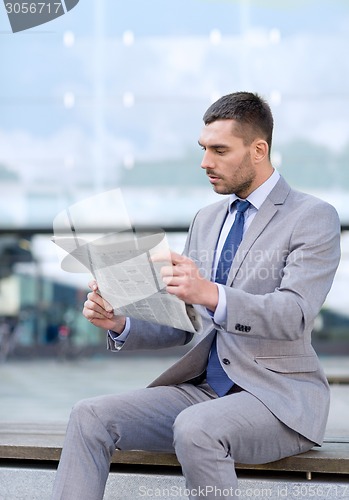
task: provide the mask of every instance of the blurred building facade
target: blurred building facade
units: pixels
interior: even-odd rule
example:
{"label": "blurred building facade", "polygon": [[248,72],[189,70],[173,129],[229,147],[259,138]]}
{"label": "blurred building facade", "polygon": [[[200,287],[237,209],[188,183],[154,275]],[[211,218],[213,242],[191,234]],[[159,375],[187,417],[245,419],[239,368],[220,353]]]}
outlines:
{"label": "blurred building facade", "polygon": [[[200,168],[201,151],[197,144],[203,113],[210,103],[221,95],[238,90],[257,91],[270,102],[275,118],[273,163],[293,186],[326,199],[336,207],[344,228],[349,226],[349,93],[348,89],[349,63],[346,52],[349,40],[349,4],[344,1],[309,0],[278,2],[270,0],[154,0],[147,2],[140,0],[84,0],[69,12],[49,24],[19,33],[11,33],[5,11],[0,11],[0,56],[2,60],[0,134],[0,307],[4,336],[10,331],[17,347],[51,345],[70,339],[76,345],[104,346],[104,336],[97,334],[80,315],[87,289],[87,276],[69,276],[61,271],[50,238],[53,220],[57,213],[73,203],[109,189],[121,188],[131,220],[136,225],[156,225],[169,231],[186,229],[198,209],[203,205],[217,200]],[[319,348],[340,350],[347,344],[349,309],[347,284],[349,275],[349,237],[344,230],[342,262],[335,284],[314,331]],[[173,244],[179,252],[185,235],[173,233]]]}

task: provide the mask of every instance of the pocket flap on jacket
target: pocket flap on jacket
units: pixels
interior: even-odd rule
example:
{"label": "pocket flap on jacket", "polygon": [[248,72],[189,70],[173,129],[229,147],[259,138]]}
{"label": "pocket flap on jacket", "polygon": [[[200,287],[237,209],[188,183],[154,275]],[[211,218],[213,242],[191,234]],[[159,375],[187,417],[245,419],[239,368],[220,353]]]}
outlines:
{"label": "pocket flap on jacket", "polygon": [[255,361],[259,364],[272,371],[283,373],[293,373],[312,372],[317,371],[318,367],[318,360],[316,356],[300,355],[302,356],[285,356],[263,357],[255,357]]}

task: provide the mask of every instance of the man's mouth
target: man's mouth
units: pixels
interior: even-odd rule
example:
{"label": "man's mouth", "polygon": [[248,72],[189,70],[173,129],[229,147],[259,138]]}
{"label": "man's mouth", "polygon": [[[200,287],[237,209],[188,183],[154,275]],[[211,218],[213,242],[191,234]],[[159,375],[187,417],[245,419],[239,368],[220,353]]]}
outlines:
{"label": "man's mouth", "polygon": [[220,177],[216,175],[212,174],[207,174],[210,182],[213,183],[215,183],[220,180]]}

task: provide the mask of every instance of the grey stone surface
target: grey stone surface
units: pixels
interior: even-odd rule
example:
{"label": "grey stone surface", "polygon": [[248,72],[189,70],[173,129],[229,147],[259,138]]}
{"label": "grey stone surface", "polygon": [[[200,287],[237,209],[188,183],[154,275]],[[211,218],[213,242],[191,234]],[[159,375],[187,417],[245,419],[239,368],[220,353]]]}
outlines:
{"label": "grey stone surface", "polygon": [[[268,477],[261,479],[246,476],[240,478],[238,488],[235,492],[235,498],[262,498],[271,500],[288,499],[318,500],[339,499],[344,500],[349,498],[349,482],[344,479],[340,481],[335,481],[328,479],[324,481],[317,480],[307,481],[299,477],[293,478],[278,478]],[[183,477],[179,475],[174,475],[110,473],[103,500],[130,500],[154,498],[166,498],[187,499],[186,490]],[[19,469],[5,467],[0,469],[0,500],[50,500],[51,492],[55,471],[53,470],[23,468]],[[216,499],[223,498],[220,491],[216,491]]]}

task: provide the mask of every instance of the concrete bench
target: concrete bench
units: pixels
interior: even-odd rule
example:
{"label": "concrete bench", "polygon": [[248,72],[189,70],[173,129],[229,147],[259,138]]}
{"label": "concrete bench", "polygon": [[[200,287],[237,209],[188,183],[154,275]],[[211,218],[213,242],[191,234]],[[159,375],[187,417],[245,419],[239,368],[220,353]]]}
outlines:
{"label": "concrete bench", "polygon": [[[59,462],[65,431],[65,425],[48,423],[39,425],[30,423],[24,424],[5,423],[0,425],[0,461],[18,461]],[[271,463],[259,465],[241,464],[236,464],[237,470],[253,470],[273,472],[301,472],[307,474],[307,478],[311,479],[311,473],[334,474],[349,474],[349,438],[325,438],[323,446],[314,448],[308,452],[276,461]],[[124,451],[116,450],[112,458],[112,465],[143,466],[181,468],[174,453],[147,452],[141,450],[129,451]]]}
{"label": "concrete bench", "polygon": [[343,385],[348,385],[349,383],[349,374],[347,373],[340,373],[342,372],[334,373],[336,372],[328,374],[327,375],[327,379],[329,383],[329,384],[334,385],[340,384]]}
{"label": "concrete bench", "polygon": [[[20,424],[9,423],[0,425],[0,461],[37,461],[42,463],[49,462],[59,462],[65,431],[65,425],[48,423],[44,424]],[[326,438],[322,447],[316,447],[305,453],[266,464],[260,465],[236,464],[237,470],[244,470],[276,472],[301,472],[307,474],[307,478],[311,479],[311,473],[334,474],[349,474],[349,438]],[[175,455],[170,453],[148,452],[140,450],[130,451],[124,451],[116,450],[112,458],[112,465],[143,466],[181,468]]]}
{"label": "concrete bench", "polygon": [[[315,447],[308,452],[271,463],[260,465],[236,464],[237,472],[243,488],[253,488],[270,492],[269,498],[279,498],[287,489],[287,498],[297,498],[300,494],[303,499],[308,497],[304,488],[321,488],[322,496],[309,493],[309,498],[328,498],[340,496],[340,490],[342,498],[349,498],[349,439],[337,439],[326,440],[321,448]],[[66,425],[52,424],[0,424],[0,498],[8,500],[19,498],[28,498],[42,500],[49,499],[55,470],[60,456]],[[139,451],[122,451],[116,450],[112,458],[111,473],[108,480],[105,499],[136,499],[135,488],[138,486],[139,496],[160,496],[160,488],[176,488],[177,498],[187,498],[184,494],[184,482],[179,464],[174,454]],[[178,494],[180,487],[184,497]],[[35,497],[34,490],[39,493]],[[155,486],[158,492],[154,494]],[[253,495],[258,496],[263,493]]]}

